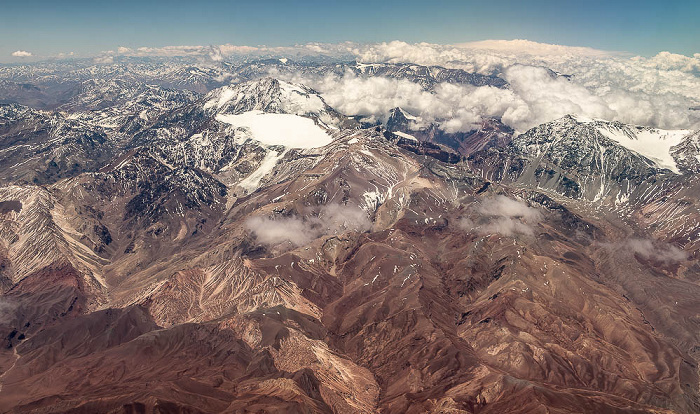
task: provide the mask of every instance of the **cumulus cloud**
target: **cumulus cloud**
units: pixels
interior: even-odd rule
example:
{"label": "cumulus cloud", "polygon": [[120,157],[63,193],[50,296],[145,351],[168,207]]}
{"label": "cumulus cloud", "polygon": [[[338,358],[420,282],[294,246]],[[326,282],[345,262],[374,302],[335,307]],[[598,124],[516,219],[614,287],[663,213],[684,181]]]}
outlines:
{"label": "cumulus cloud", "polygon": [[498,195],[494,197],[485,199],[478,206],[477,211],[482,214],[489,216],[496,216],[521,219],[527,222],[535,223],[540,221],[542,217],[541,213],[535,208],[530,207],[523,201],[512,199],[502,195]]}
{"label": "cumulus cloud", "polygon": [[360,116],[371,122],[385,122],[392,108],[400,107],[409,113],[419,117],[421,121],[415,124],[415,128],[423,128],[435,122],[446,132],[465,132],[470,130],[485,117],[497,117],[512,125],[529,125],[526,120],[530,115],[526,102],[509,90],[488,86],[478,87],[445,83],[436,85],[433,91],[427,91],[418,84],[405,79],[394,79],[383,77],[364,77],[348,72],[342,76],[332,75],[318,78],[276,73],[270,75],[307,85],[319,91],[328,104],[346,114]]}
{"label": "cumulus cloud", "polygon": [[497,233],[505,236],[512,237],[516,235],[523,235],[530,236],[534,235],[534,231],[531,226],[517,219],[506,217],[501,217],[493,220],[481,228],[481,233],[490,234]]}
{"label": "cumulus cloud", "polygon": [[370,229],[371,223],[366,212],[358,207],[335,204],[329,204],[321,207],[317,215],[312,212],[307,216],[279,217],[274,218],[257,216],[249,219],[245,224],[247,229],[254,234],[258,242],[271,246],[286,243],[295,246],[302,246],[323,235],[337,234],[352,231],[362,232]]}
{"label": "cumulus cloud", "polygon": [[681,262],[688,259],[688,253],[671,244],[657,240],[646,238],[630,238],[616,243],[598,243],[601,247],[611,251],[620,250],[628,254],[635,255],[645,259],[666,264],[671,264]]}
{"label": "cumulus cloud", "polygon": [[483,74],[496,75],[514,64],[522,64],[549,67],[583,59],[598,59],[624,57],[623,54],[587,48],[545,44],[523,40],[506,41],[502,40],[489,40],[453,45],[442,45],[426,43],[411,44],[399,41],[360,45],[352,48],[352,52],[357,56],[358,61],[366,63],[412,63],[424,65],[434,65],[460,69]]}
{"label": "cumulus cloud", "polygon": [[253,233],[258,241],[263,244],[272,245],[278,244],[286,242],[295,245],[304,245],[313,239],[310,234],[306,225],[303,220],[295,217],[289,218],[272,218],[257,216],[246,221],[246,228]]}
{"label": "cumulus cloud", "polygon": [[525,202],[512,199],[502,195],[484,199],[472,210],[487,219],[483,224],[477,225],[471,218],[462,218],[459,222],[459,227],[468,231],[476,231],[482,234],[489,234],[498,233],[502,235],[511,237],[518,235],[533,236],[534,232],[533,226],[542,220],[542,215],[539,210],[528,206]]}
{"label": "cumulus cloud", "polygon": [[[700,120],[689,110],[695,101],[692,96],[685,96],[665,90],[648,92],[637,83],[637,91],[631,84],[629,88],[623,88],[609,80],[600,83],[571,81],[563,77],[553,77],[545,68],[515,64],[504,71],[503,76],[510,84],[514,94],[524,102],[526,109],[519,118],[504,118],[504,122],[520,130],[526,129],[535,125],[557,119],[567,114],[573,114],[591,118],[670,129],[695,128]],[[695,91],[683,91],[690,95]]]}
{"label": "cumulus cloud", "polygon": [[10,318],[13,311],[17,308],[17,304],[11,300],[7,298],[0,297],[0,314],[3,318],[8,319]]}
{"label": "cumulus cloud", "polygon": [[[458,45],[410,44],[398,41],[378,44],[357,46],[353,50],[359,61],[367,63],[413,63],[425,65],[436,65],[489,75],[501,76],[510,82],[513,96],[504,96],[501,91],[483,90],[478,98],[496,100],[508,105],[509,112],[503,121],[520,132],[540,123],[550,121],[569,113],[582,116],[669,129],[700,129],[700,114],[688,108],[700,105],[700,53],[691,57],[662,52],[651,58],[637,57],[592,49],[543,44],[521,40],[510,41],[485,41]],[[453,128],[469,118],[453,117],[444,127]],[[571,75],[567,77],[556,76],[557,73]],[[483,112],[484,117],[494,113]]]}
{"label": "cumulus cloud", "polygon": [[700,53],[696,53],[691,57],[663,51],[652,57],[647,59],[640,57],[636,57],[631,60],[639,63],[643,67],[667,71],[678,71],[700,75]]}
{"label": "cumulus cloud", "polygon": [[30,57],[34,55],[30,52],[22,50],[18,50],[14,52],[13,51],[11,55],[14,57]]}
{"label": "cumulus cloud", "polygon": [[[700,113],[689,108],[700,105],[700,78],[694,74],[698,66],[694,58],[662,53],[651,59],[633,58],[587,48],[574,48],[523,41],[499,42],[479,42],[478,47],[446,46],[397,42],[359,46],[351,49],[359,61],[379,63],[413,63],[451,67],[484,74],[500,76],[509,82],[509,89],[442,83],[428,91],[408,80],[359,76],[352,72],[318,77],[271,73],[310,86],[319,91],[330,105],[349,115],[359,115],[370,121],[385,121],[391,109],[398,106],[421,119],[418,128],[434,123],[447,132],[464,132],[472,130],[486,117],[498,118],[519,132],[570,114],[591,118],[669,129],[700,129]],[[559,76],[558,72],[572,76]]]}
{"label": "cumulus cloud", "polygon": [[666,263],[674,263],[686,260],[687,258],[687,253],[673,245],[648,239],[636,239],[628,239],[625,244],[628,249],[646,259]]}
{"label": "cumulus cloud", "polygon": [[93,58],[93,62],[99,64],[112,64],[114,61],[114,56],[104,55],[102,56],[98,56]]}
{"label": "cumulus cloud", "polygon": [[488,75],[497,75],[507,68],[515,64],[525,64],[535,66],[548,66],[588,58],[599,59],[622,56],[617,53],[587,48],[545,44],[523,40],[506,41],[502,40],[489,40],[487,41],[475,42],[452,45],[442,45],[426,43],[411,44],[400,41],[361,45],[352,49],[359,61],[366,63],[412,63],[424,65],[434,65],[465,70]]}
{"label": "cumulus cloud", "polygon": [[127,51],[129,55],[136,56],[161,56],[170,57],[185,56],[200,55],[208,51],[209,48],[204,46],[166,46],[164,47],[140,47],[134,50]]}

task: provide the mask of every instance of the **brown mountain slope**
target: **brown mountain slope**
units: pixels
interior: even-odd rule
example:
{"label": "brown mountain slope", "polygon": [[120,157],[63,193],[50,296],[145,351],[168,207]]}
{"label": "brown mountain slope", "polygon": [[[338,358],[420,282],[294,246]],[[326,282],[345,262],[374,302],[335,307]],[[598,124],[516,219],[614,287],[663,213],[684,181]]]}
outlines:
{"label": "brown mountain slope", "polygon": [[[131,412],[548,413],[692,413],[700,411],[698,391],[699,298],[697,244],[678,242],[694,236],[693,225],[663,227],[652,219],[670,201],[652,200],[621,215],[612,206],[600,207],[522,186],[486,182],[464,163],[446,164],[399,149],[374,129],[346,133],[324,148],[288,152],[258,190],[235,197],[207,171],[169,165],[141,153],[97,173],[84,174],[46,188],[41,227],[24,237],[21,213],[9,208],[2,212],[6,230],[2,240],[5,285],[0,326],[6,339],[1,355],[0,404],[3,412]],[[686,207],[673,218],[688,224],[697,218],[696,182],[691,182]],[[32,190],[4,189],[2,201],[20,200],[24,207]],[[49,253],[41,263],[25,260],[18,247]]]}

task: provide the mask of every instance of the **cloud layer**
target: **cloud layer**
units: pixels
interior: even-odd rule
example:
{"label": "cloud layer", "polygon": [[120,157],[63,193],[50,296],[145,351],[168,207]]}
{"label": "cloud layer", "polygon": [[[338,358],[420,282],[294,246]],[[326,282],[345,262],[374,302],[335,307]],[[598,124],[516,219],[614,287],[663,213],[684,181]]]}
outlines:
{"label": "cloud layer", "polygon": [[312,43],[297,45],[276,47],[235,45],[231,44],[213,45],[191,45],[156,47],[143,47],[133,48],[122,46],[118,47],[116,51],[112,50],[104,52],[105,55],[114,56],[149,57],[199,57],[217,62],[227,59],[258,57],[285,57],[299,59],[322,56],[333,57],[340,59],[347,59],[352,58],[353,42],[334,44]]}
{"label": "cloud layer", "polygon": [[[514,96],[508,107],[519,116],[506,117],[504,122],[521,130],[542,122],[550,121],[568,113],[594,118],[672,129],[700,128],[700,114],[688,109],[700,103],[700,53],[691,57],[664,52],[650,58],[600,51],[593,49],[541,44],[522,40],[510,41],[489,41],[450,46],[422,43],[413,45],[402,42],[392,42],[359,47],[354,51],[361,62],[414,63],[462,69],[480,74],[501,76],[511,83]],[[553,75],[549,70],[562,74],[571,75],[570,79]],[[498,95],[498,91],[486,91],[485,94]]]}
{"label": "cloud layer", "polygon": [[499,76],[510,82],[510,89],[447,84],[439,84],[430,92],[408,81],[379,78],[359,78],[351,73],[322,77],[298,76],[292,80],[307,84],[318,90],[330,104],[347,114],[363,116],[371,120],[385,120],[390,109],[399,106],[423,119],[424,123],[436,123],[447,132],[470,131],[485,117],[496,117],[519,132],[568,114],[666,129],[700,129],[700,111],[690,109],[700,107],[700,53],[688,57],[663,51],[652,57],[642,57],[581,47],[573,47],[538,43],[525,40],[490,40],[453,45],[441,45],[426,43],[411,44],[399,41],[374,44],[343,43],[335,44],[312,43],[285,47],[247,46],[233,44],[154,47],[120,47],[115,51],[108,51],[96,59],[96,63],[111,63],[116,56],[192,57],[210,62],[228,60],[233,62],[266,57],[287,58],[300,61],[317,59],[369,63],[410,63],[460,69],[479,74]]}
{"label": "cloud layer", "polygon": [[424,122],[416,125],[420,127],[436,121],[444,131],[450,132],[469,131],[485,117],[500,117],[508,124],[526,127],[530,125],[527,119],[530,115],[526,102],[519,98],[513,91],[489,86],[482,87],[464,86],[446,83],[438,84],[432,92],[424,90],[419,84],[403,79],[393,79],[382,77],[359,77],[349,72],[342,76],[331,75],[321,78],[295,76],[288,79],[296,82],[306,84],[319,91],[328,104],[346,114],[363,116],[369,121],[385,121],[391,109],[399,106],[413,115],[419,116]]}
{"label": "cloud layer", "polygon": [[391,108],[399,106],[428,123],[437,123],[447,132],[470,131],[485,117],[496,117],[520,132],[568,114],[666,129],[700,129],[700,112],[689,108],[700,105],[700,54],[690,57],[663,52],[651,58],[633,57],[586,48],[574,48],[523,41],[492,41],[454,46],[394,42],[350,48],[358,61],[368,63],[412,63],[441,66],[502,77],[510,83],[510,90],[486,86],[480,87],[442,83],[429,92],[408,81],[380,78],[359,78],[352,73],[328,76],[322,79],[298,77],[295,81],[308,84],[320,91],[329,104],[348,114],[364,116],[371,120],[384,120]]}

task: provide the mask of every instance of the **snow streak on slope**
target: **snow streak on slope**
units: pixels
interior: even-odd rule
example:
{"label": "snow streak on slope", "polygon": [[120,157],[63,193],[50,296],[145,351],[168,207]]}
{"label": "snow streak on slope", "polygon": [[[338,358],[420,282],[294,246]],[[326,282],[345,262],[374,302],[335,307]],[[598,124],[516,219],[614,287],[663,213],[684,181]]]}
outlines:
{"label": "snow streak on slope", "polygon": [[257,170],[256,170],[238,184],[241,187],[250,192],[251,192],[258,188],[260,182],[266,175],[272,171],[277,164],[285,155],[286,151],[280,153],[270,150],[265,156]]}
{"label": "snow streak on slope", "polygon": [[249,129],[254,139],[266,145],[280,145],[293,148],[316,148],[324,146],[330,143],[333,139],[310,119],[295,115],[266,113],[256,110],[237,115],[228,115],[220,114],[216,116],[216,120],[239,127],[244,127]]}

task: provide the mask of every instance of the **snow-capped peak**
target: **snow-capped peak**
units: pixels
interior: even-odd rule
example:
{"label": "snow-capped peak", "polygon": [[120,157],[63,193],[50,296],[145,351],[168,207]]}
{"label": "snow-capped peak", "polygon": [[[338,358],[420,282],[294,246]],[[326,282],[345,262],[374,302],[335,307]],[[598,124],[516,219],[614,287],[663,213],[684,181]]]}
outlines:
{"label": "snow-capped peak", "polygon": [[671,148],[682,143],[684,138],[693,131],[687,130],[666,130],[625,124],[617,121],[612,122],[590,119],[578,116],[569,117],[579,123],[588,124],[605,137],[632,151],[637,153],[651,160],[660,168],[669,169],[675,173],[680,174],[676,161],[671,153]]}
{"label": "snow-capped peak", "polygon": [[254,110],[258,110],[270,113],[283,113],[299,115],[305,115],[318,114],[329,109],[321,97],[313,90],[303,85],[290,83],[272,78],[264,78],[257,80],[240,84],[224,86],[209,93],[205,99],[204,108],[214,110],[219,113],[238,114]]}

